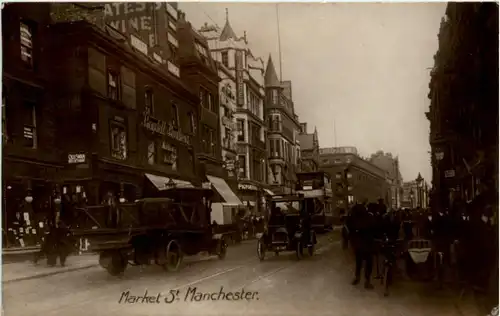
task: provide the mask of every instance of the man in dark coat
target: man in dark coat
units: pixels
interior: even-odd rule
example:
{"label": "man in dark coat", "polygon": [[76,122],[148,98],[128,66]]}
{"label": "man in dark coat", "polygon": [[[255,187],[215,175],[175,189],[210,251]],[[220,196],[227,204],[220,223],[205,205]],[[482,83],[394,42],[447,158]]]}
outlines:
{"label": "man in dark coat", "polygon": [[361,204],[357,204],[353,207],[349,221],[348,227],[351,235],[351,243],[355,253],[356,261],[355,278],[352,284],[356,285],[360,282],[361,269],[364,261],[365,263],[365,289],[371,289],[374,287],[371,283],[371,277],[373,266],[374,231],[374,220],[373,215],[368,212],[366,208],[366,200]]}

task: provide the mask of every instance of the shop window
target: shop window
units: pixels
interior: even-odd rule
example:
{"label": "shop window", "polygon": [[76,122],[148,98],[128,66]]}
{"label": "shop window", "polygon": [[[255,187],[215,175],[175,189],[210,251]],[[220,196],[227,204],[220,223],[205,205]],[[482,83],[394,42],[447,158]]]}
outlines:
{"label": "shop window", "polygon": [[37,136],[36,107],[34,103],[28,102],[24,103],[25,107],[24,124],[23,128],[24,146],[29,148],[36,149],[37,147]]}
{"label": "shop window", "polygon": [[33,28],[25,22],[20,22],[20,52],[22,61],[29,67],[33,67]]}
{"label": "shop window", "polygon": [[178,130],[179,126],[179,117],[178,108],[176,104],[174,103],[172,103],[172,123],[174,130]]}
{"label": "shop window", "polygon": [[222,63],[225,67],[229,67],[229,58],[227,50],[226,52],[222,52],[221,55],[222,59]]}
{"label": "shop window", "polygon": [[352,195],[348,195],[348,203],[351,204],[354,202],[354,196]]}
{"label": "shop window", "polygon": [[340,172],[337,172],[336,175],[336,179],[341,179],[342,176]]}
{"label": "shop window", "polygon": [[156,163],[156,145],[154,141],[150,141],[148,145],[148,155],[147,153],[148,164],[153,165]]}
{"label": "shop window", "polygon": [[110,123],[111,145],[111,156],[117,159],[123,160],[127,159],[127,136],[125,126],[119,122],[113,121]]}
{"label": "shop window", "polygon": [[113,71],[109,70],[108,71],[108,89],[107,93],[109,98],[115,100],[119,100],[119,77],[117,73]]}
{"label": "shop window", "polygon": [[246,122],[242,119],[237,119],[237,141],[240,141],[244,142],[245,140],[244,123]]}
{"label": "shop window", "polygon": [[147,89],[145,92],[145,112],[151,115],[154,115],[154,94],[152,90],[151,89]]}
{"label": "shop window", "polygon": [[172,170],[177,170],[177,165],[178,155],[177,148],[168,143],[164,141],[163,141],[162,145],[163,157],[163,163],[171,166]]}

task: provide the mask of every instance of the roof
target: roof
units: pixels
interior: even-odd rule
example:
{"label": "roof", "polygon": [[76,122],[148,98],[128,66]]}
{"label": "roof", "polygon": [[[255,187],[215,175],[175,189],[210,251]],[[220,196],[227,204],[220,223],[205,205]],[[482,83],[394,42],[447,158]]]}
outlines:
{"label": "roof", "polygon": [[269,57],[265,73],[264,83],[265,87],[282,87],[281,83],[278,78],[272,59],[271,55],[269,55]]}
{"label": "roof", "polygon": [[226,8],[226,22],[222,31],[219,38],[221,42],[222,41],[226,41],[229,39],[239,40],[238,39],[236,35],[229,22],[228,15],[228,11]]}
{"label": "roof", "polygon": [[303,150],[309,150],[314,149],[314,134],[298,134],[297,137],[300,143],[300,149]]}

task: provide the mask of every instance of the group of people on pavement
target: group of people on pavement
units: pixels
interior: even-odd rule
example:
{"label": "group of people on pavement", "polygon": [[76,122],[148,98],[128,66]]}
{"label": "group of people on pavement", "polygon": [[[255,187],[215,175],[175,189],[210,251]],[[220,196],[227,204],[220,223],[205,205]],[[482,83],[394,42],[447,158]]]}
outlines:
{"label": "group of people on pavement", "polygon": [[362,268],[364,263],[365,288],[372,289],[371,279],[374,259],[377,249],[377,240],[384,240],[388,242],[394,242],[398,239],[409,241],[416,237],[431,241],[433,251],[442,253],[444,258],[444,264],[458,272],[459,281],[482,289],[486,288],[495,264],[498,268],[498,248],[497,244],[498,234],[493,208],[495,203],[479,196],[470,203],[465,203],[459,199],[454,202],[451,208],[445,208],[440,205],[435,205],[430,209],[411,209],[387,210],[383,200],[379,198],[378,203],[370,203],[366,200],[353,206],[349,212],[342,214],[343,222],[342,236],[344,249],[348,249],[348,243],[354,251],[356,262],[355,275],[352,284],[357,285],[360,281]]}

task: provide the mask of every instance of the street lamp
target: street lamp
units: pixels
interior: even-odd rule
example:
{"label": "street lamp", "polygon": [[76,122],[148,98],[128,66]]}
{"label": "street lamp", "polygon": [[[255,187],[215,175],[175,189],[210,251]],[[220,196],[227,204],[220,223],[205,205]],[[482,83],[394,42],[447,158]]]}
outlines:
{"label": "street lamp", "polygon": [[33,196],[32,198],[31,193],[27,193],[29,194],[25,197],[25,201],[29,204],[31,204],[33,201]]}
{"label": "street lamp", "polygon": [[420,173],[419,172],[418,176],[415,181],[416,181],[417,185],[417,196],[418,206],[422,207],[422,195],[421,193],[422,189],[422,185],[423,179]]}

